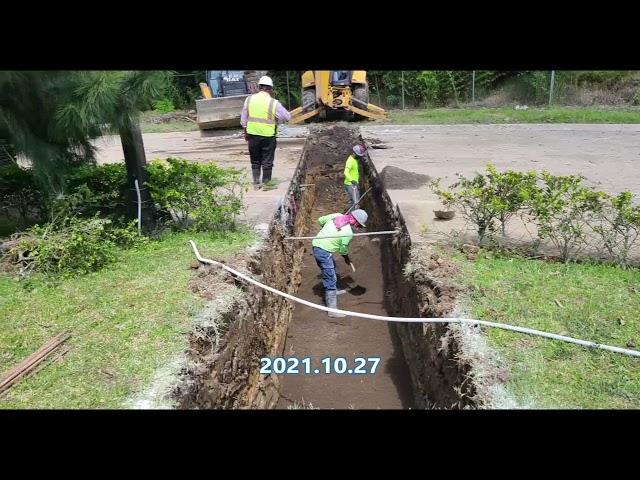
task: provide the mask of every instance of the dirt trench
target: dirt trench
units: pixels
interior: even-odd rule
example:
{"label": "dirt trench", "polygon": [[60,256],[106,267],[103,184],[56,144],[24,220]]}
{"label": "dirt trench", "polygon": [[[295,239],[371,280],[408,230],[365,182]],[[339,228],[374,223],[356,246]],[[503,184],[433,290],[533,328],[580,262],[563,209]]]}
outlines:
{"label": "dirt trench", "polygon": [[[457,359],[456,339],[444,324],[398,324],[350,317],[329,319],[325,312],[291,302],[257,287],[247,286],[229,276],[222,280],[242,288],[245,294],[234,300],[223,315],[224,330],[191,336],[191,365],[175,394],[181,408],[288,408],[311,405],[315,408],[358,409],[455,408],[474,407],[473,382],[468,382],[469,365]],[[342,186],[342,168],[352,145],[361,140],[358,128],[337,125],[330,127],[312,127],[287,193],[271,221],[267,237],[247,262],[247,271],[256,279],[270,286],[318,304],[323,304],[320,272],[311,253],[311,241],[285,241],[286,236],[312,236],[320,229],[316,221],[320,215],[346,211],[347,199]],[[426,270],[416,270],[405,276],[403,270],[408,261],[411,242],[401,212],[394,207],[372,162],[366,157],[362,166],[362,191],[373,188],[360,205],[369,213],[368,231],[398,229],[399,235],[353,238],[349,253],[358,270],[351,272],[338,255],[339,288],[347,288],[347,293],[338,297],[338,308],[382,315],[411,317],[440,316],[448,312],[454,304],[453,289],[431,278]],[[357,375],[335,374],[260,375],[260,357],[311,357],[315,366],[322,357],[344,357],[350,362],[356,357],[381,357],[376,374]],[[220,281],[220,272],[212,272],[211,281]],[[211,342],[209,333],[215,333],[218,343]]]}

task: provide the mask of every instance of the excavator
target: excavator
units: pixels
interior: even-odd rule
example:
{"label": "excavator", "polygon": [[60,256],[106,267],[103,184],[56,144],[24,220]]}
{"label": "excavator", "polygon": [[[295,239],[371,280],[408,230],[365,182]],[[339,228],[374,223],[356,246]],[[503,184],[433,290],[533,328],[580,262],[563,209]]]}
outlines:
{"label": "excavator", "polygon": [[365,71],[305,71],[301,77],[302,90],[302,105],[291,111],[291,119],[289,123],[293,124],[318,120],[341,119],[350,121],[364,118],[375,119],[383,119],[387,117],[386,110],[369,103],[369,89]]}

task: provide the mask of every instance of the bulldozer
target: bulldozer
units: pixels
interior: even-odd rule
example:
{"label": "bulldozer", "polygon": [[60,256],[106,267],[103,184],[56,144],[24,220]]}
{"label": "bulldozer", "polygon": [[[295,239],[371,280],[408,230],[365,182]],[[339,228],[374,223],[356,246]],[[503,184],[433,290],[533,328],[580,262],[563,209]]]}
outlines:
{"label": "bulldozer", "polygon": [[369,103],[369,92],[366,71],[305,71],[301,77],[302,91],[302,105],[291,111],[291,119],[289,123],[293,124],[318,120],[340,119],[350,121],[361,119],[383,119],[387,117],[386,110]]}
{"label": "bulldozer", "polygon": [[258,81],[261,76],[266,74],[266,71],[236,71],[225,70],[221,71],[206,71],[206,82],[201,83],[200,87],[203,98],[196,101],[197,123],[200,130],[207,130],[223,128],[239,127],[241,113],[246,97],[258,91]]}

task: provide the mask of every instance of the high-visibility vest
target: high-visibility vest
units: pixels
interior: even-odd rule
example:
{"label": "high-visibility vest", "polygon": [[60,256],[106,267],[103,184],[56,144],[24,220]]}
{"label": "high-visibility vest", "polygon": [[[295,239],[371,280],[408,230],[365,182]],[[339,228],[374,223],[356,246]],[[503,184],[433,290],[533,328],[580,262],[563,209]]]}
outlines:
{"label": "high-visibility vest", "polygon": [[353,180],[358,184],[359,182],[359,167],[358,160],[353,156],[355,155],[350,155],[347,160],[345,165],[344,176],[344,185],[351,185]]}
{"label": "high-visibility vest", "polygon": [[246,102],[248,115],[246,132],[249,134],[267,137],[272,137],[276,135],[276,100],[265,92],[259,92],[248,97]]}

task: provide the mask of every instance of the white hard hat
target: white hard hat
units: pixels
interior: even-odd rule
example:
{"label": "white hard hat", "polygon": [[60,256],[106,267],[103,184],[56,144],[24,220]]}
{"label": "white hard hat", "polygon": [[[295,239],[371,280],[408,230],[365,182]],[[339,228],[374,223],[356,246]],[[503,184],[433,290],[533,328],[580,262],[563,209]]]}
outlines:
{"label": "white hard hat", "polygon": [[353,146],[353,152],[358,156],[363,156],[366,150],[364,146],[360,144]]}
{"label": "white hard hat", "polygon": [[360,209],[356,209],[351,212],[351,214],[360,225],[364,227],[366,224],[368,217],[367,213],[364,210]]}
{"label": "white hard hat", "polygon": [[273,88],[273,82],[270,76],[262,76],[259,80],[258,84],[260,85],[269,86]]}

